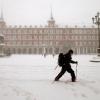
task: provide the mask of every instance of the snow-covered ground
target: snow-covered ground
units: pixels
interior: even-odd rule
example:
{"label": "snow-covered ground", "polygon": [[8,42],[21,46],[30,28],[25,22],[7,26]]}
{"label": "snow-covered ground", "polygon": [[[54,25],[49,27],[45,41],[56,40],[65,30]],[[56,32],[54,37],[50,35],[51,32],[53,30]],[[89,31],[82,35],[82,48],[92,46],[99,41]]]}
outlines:
{"label": "snow-covered ground", "polygon": [[[11,57],[1,58],[0,59],[0,100],[100,100],[100,63],[98,63],[88,62],[95,56],[93,55],[79,55],[73,56],[73,60],[77,60],[79,62],[78,67],[78,69],[77,82],[73,83],[70,81],[70,77],[69,73],[67,73],[61,78],[59,82],[53,82],[53,81],[55,77],[59,72],[60,71],[60,67],[58,67],[55,71],[55,68],[57,64],[57,56],[53,57],[49,55],[44,58],[43,56],[39,55],[12,55]],[[72,67],[75,71],[76,69],[76,65],[72,65]]]}

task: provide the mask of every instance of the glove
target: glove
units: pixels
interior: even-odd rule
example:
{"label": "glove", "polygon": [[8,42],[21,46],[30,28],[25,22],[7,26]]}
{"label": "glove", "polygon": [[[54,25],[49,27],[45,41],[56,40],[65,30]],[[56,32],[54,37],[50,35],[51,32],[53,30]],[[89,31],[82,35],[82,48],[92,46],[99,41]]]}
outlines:
{"label": "glove", "polygon": [[76,63],[77,64],[78,64],[77,60]]}

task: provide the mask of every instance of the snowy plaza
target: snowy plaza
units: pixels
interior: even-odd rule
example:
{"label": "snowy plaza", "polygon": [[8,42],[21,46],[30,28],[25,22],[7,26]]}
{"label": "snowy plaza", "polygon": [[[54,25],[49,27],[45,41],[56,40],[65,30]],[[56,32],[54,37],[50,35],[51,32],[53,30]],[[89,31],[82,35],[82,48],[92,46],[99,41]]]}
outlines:
{"label": "snowy plaza", "polygon": [[[100,63],[94,63],[89,61],[96,55],[75,55],[73,56],[73,60],[78,61],[78,65],[77,82],[71,82],[71,81],[69,73],[66,72],[59,82],[53,82],[53,81],[55,77],[59,72],[61,68],[59,67],[55,70],[56,65],[57,67],[57,60],[58,56],[54,56],[49,55],[45,57],[41,55],[13,55],[9,57],[4,57],[0,58],[0,100],[100,100]],[[72,67],[76,72],[76,64],[72,65]]]}

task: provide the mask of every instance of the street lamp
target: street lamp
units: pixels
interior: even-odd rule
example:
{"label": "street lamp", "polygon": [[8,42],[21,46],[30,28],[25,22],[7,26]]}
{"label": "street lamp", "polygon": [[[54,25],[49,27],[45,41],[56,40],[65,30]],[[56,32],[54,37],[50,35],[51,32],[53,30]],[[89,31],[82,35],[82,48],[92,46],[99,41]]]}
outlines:
{"label": "street lamp", "polygon": [[99,11],[95,17],[92,17],[93,24],[96,24],[98,28],[98,42],[99,44],[97,49],[98,55],[99,57],[100,55],[100,14]]}

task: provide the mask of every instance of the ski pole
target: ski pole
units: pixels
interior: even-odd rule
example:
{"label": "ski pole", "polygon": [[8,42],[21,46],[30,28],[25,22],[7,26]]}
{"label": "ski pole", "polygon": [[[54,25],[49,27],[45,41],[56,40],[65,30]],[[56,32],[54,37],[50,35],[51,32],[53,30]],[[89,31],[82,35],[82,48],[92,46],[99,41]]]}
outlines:
{"label": "ski pole", "polygon": [[58,65],[55,67],[55,71],[57,69]]}
{"label": "ski pole", "polygon": [[76,80],[77,78],[77,65],[79,64],[76,64]]}

